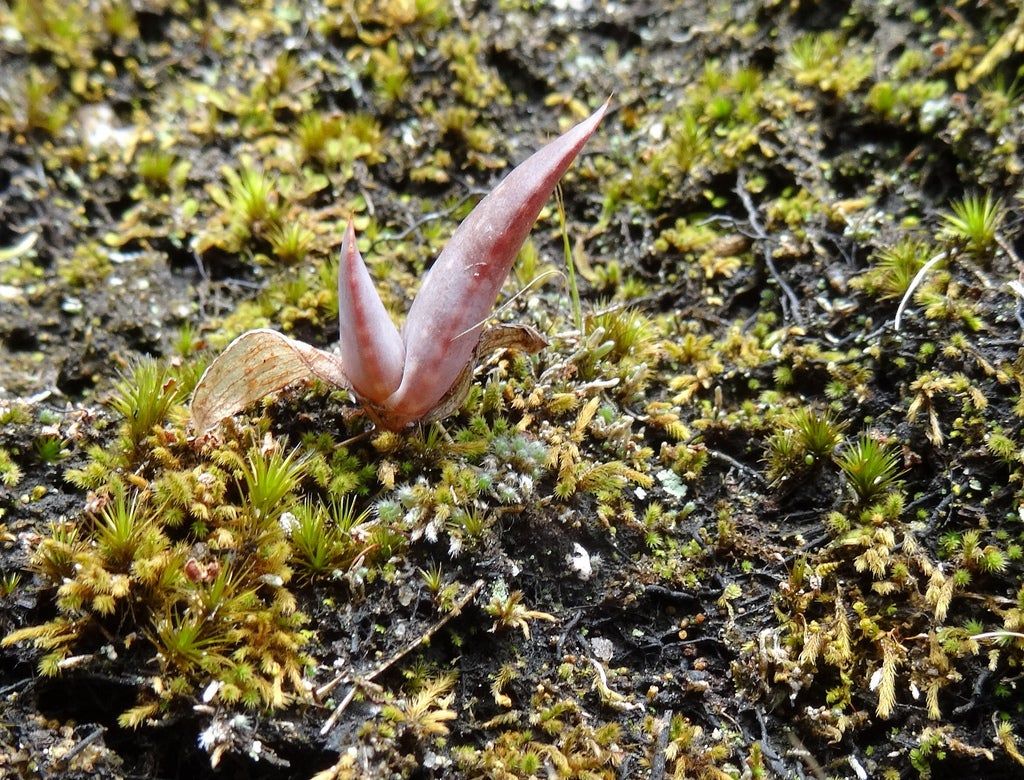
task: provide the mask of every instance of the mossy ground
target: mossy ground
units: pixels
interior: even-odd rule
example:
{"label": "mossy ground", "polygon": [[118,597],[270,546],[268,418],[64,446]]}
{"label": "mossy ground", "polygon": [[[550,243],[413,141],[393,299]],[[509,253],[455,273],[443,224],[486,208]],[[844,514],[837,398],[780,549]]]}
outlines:
{"label": "mossy ground", "polygon": [[[892,2],[467,3],[426,0],[225,3],[11,0],[0,8],[0,628],[0,774],[27,777],[203,777],[378,777],[1020,777],[1024,728],[1019,682],[1024,655],[1024,376],[1020,141],[1024,135],[1024,14],[1003,4]],[[553,342],[536,358],[493,355],[457,416],[398,434],[375,433],[346,396],[317,386],[292,388],[199,440],[188,431],[187,395],[210,358],[242,330],[269,325],[321,346],[336,340],[334,258],[350,216],[387,307],[400,316],[452,228],[503,170],[612,94],[615,107],[564,182],[565,219],[546,209],[516,264],[499,319],[531,323]],[[582,294],[578,312],[566,287],[566,247]]]}

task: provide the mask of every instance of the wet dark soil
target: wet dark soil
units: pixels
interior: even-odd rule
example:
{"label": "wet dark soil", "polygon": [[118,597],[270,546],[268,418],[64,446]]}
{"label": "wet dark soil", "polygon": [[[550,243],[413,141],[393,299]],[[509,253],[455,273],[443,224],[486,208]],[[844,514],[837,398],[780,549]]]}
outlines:
{"label": "wet dark soil", "polygon": [[[144,355],[175,365],[215,353],[243,329],[270,325],[322,347],[337,339],[329,305],[306,286],[337,251],[340,215],[358,214],[388,276],[382,295],[398,311],[470,195],[487,191],[505,168],[612,94],[614,108],[565,188],[567,219],[590,271],[579,274],[587,312],[629,302],[650,318],[658,345],[648,378],[631,397],[599,382],[630,360],[585,375],[575,362],[557,387],[585,401],[597,393],[615,422],[633,418],[621,440],[591,427],[581,448],[594,462],[633,456],[648,480],[555,500],[560,474],[547,466],[526,501],[499,507],[481,540],[453,555],[449,538],[419,531],[385,566],[320,580],[297,576],[290,586],[307,621],[308,689],[281,709],[205,701],[203,679],[134,729],[118,718],[157,688],[165,671],[132,610],[102,617],[81,608],[87,625],[59,676],[40,674],[41,650],[26,642],[0,649],[0,776],[35,778],[275,778],[322,777],[838,778],[1021,777],[1024,718],[1018,690],[1023,644],[1021,299],[1021,180],[1023,30],[981,76],[984,61],[1021,22],[1000,4],[704,2],[422,2],[306,4],[154,2],[55,3],[19,0],[0,9],[0,451],[18,471],[0,472],[0,635],[55,619],[57,588],[34,560],[42,540],[65,520],[88,528],[95,491],[77,488],[67,472],[88,466],[91,447],[115,447],[122,420],[108,405],[118,383]],[[308,258],[289,266],[265,234],[239,238],[213,192],[253,158],[291,198],[289,216],[315,230]],[[340,394],[302,387],[251,413],[260,431],[294,443],[323,429],[344,441],[367,426]],[[901,293],[887,296],[853,280],[879,266],[879,252],[911,236],[949,254],[893,328]],[[369,116],[380,129],[379,149],[296,162],[295,128],[309,112]],[[838,461],[862,432],[892,448],[900,472],[888,488],[904,503],[895,513],[856,497]],[[801,407],[827,411],[845,424],[832,456],[801,455],[774,474],[770,437]],[[432,672],[457,672],[443,731],[423,732],[389,719],[388,709]],[[568,299],[558,281],[512,311],[550,326],[554,343],[531,377],[573,353]],[[1003,205],[996,237],[978,252],[948,230],[952,202],[983,192]],[[531,438],[555,446],[544,425],[572,430],[572,414],[509,402],[501,412]],[[501,628],[484,608],[499,582],[552,619]],[[439,483],[438,462],[409,443],[396,445],[404,482]],[[467,602],[457,616],[441,613],[420,571],[437,564]],[[563,269],[557,216],[545,213],[533,236],[542,261]],[[169,149],[188,169],[159,182],[139,172],[142,152]],[[374,467],[385,456],[364,438],[349,453]],[[383,477],[359,496],[369,505],[390,495]],[[706,227],[734,248],[717,252],[695,232]],[[654,502],[674,515],[661,525],[643,519]],[[360,689],[329,729],[322,728],[354,684]],[[879,704],[886,676],[895,674],[893,706]],[[570,701],[554,729],[539,713]],[[64,451],[48,459],[39,442],[56,436]],[[572,564],[582,548],[593,566],[586,578]],[[186,469],[209,454],[193,439]],[[473,416],[464,411],[444,425],[460,431]],[[850,644],[848,659],[828,660],[838,642]],[[667,408],[684,433],[657,419]]]}

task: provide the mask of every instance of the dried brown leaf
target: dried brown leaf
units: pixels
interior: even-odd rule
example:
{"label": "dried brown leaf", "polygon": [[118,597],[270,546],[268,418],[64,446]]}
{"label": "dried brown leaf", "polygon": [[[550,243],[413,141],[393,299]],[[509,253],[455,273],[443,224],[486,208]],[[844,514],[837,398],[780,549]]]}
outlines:
{"label": "dried brown leaf", "polygon": [[270,329],[256,329],[243,334],[234,340],[209,366],[197,385],[191,404],[192,424],[197,433],[204,433],[222,420],[248,407],[267,395],[299,380],[315,378],[339,387],[349,387],[340,358]]}

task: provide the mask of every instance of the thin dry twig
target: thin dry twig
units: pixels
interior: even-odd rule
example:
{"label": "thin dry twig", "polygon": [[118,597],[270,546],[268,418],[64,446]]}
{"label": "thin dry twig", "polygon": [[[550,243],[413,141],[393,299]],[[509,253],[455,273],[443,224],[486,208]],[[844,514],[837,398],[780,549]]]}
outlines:
{"label": "thin dry twig", "polygon": [[708,447],[707,452],[712,458],[719,460],[728,464],[750,477],[760,484],[765,484],[764,477],[754,469],[725,453]]}
{"label": "thin dry twig", "polygon": [[787,736],[793,748],[791,754],[800,758],[804,763],[807,768],[814,776],[818,780],[827,780],[827,775],[819,762],[813,757],[797,734],[793,730],[788,730]]}
{"label": "thin dry twig", "polygon": [[792,289],[779,273],[774,263],[771,251],[771,240],[760,221],[756,207],[749,193],[746,189],[746,176],[742,170],[738,174],[737,185],[735,190],[743,203],[746,210],[753,238],[761,243],[763,257],[767,268],[774,281],[780,288],[789,304],[790,315],[797,325],[803,325],[803,319],[800,313],[798,298]]}
{"label": "thin dry twig", "polygon": [[913,294],[920,285],[927,274],[936,264],[946,259],[948,254],[945,250],[937,254],[927,261],[916,274],[907,289],[898,307],[894,320],[894,330],[899,332],[903,313]]}
{"label": "thin dry twig", "polygon": [[667,757],[666,753],[671,729],[671,723],[674,713],[672,709],[668,709],[664,715],[664,720],[658,722],[658,737],[651,763],[650,780],[661,780],[664,778],[667,764]]}
{"label": "thin dry twig", "polygon": [[357,689],[371,682],[413,651],[431,640],[433,636],[458,615],[467,604],[475,598],[485,583],[480,578],[470,587],[468,592],[457,602],[451,610],[416,639],[408,644],[368,674],[362,676],[343,673],[317,690],[316,694],[319,697],[329,692],[340,683],[348,679],[353,681],[352,687],[327,719],[320,731],[321,736],[327,734],[332,728],[353,699]]}
{"label": "thin dry twig", "polygon": [[1000,247],[1004,250],[1014,263],[1018,271],[1018,280],[1008,283],[1008,285],[1015,295],[1015,317],[1022,330],[1024,330],[1024,264],[1016,253],[1012,245],[1001,234],[997,233],[995,238]]}
{"label": "thin dry twig", "polygon": [[90,745],[97,741],[106,731],[105,727],[99,726],[84,738],[77,743],[73,748],[59,758],[58,762],[66,766],[76,757]]}
{"label": "thin dry twig", "polygon": [[394,235],[387,235],[377,238],[371,246],[371,250],[384,243],[403,241],[422,226],[432,221],[448,218],[462,207],[471,198],[487,195],[487,191],[479,188],[471,188],[459,200],[450,207],[423,215],[405,229]]}

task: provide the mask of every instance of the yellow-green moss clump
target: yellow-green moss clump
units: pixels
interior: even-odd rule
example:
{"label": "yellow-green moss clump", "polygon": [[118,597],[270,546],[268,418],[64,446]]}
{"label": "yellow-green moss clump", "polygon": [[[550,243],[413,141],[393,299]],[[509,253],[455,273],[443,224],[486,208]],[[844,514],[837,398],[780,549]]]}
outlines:
{"label": "yellow-green moss clump", "polygon": [[[834,19],[804,3],[754,2],[740,19],[730,4],[595,4],[422,0],[222,3],[16,0],[0,7],[0,168],[0,589],[5,708],[0,743],[50,755],[23,721],[110,722],[110,712],[41,713],[49,678],[114,680],[133,697],[116,712],[148,751],[178,732],[203,764],[288,752],[289,771],[331,778],[376,776],[744,778],[1019,774],[1024,715],[1017,684],[1024,657],[1024,288],[1021,281],[1022,14],[1014,4],[851,3]],[[270,326],[322,347],[337,341],[337,251],[350,218],[387,310],[402,313],[454,227],[502,171],[613,93],[613,108],[518,257],[496,318],[532,324],[552,342],[537,356],[488,355],[461,408],[440,424],[377,432],[342,391],[296,385],[199,438],[188,427],[187,400],[210,357],[247,329]],[[222,731],[238,715],[248,737]]]}

